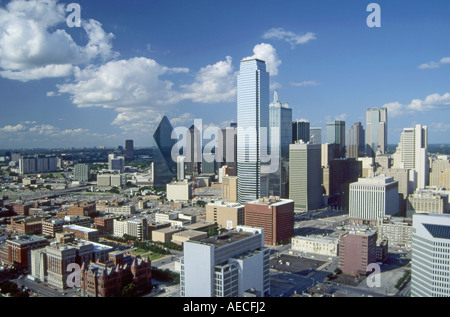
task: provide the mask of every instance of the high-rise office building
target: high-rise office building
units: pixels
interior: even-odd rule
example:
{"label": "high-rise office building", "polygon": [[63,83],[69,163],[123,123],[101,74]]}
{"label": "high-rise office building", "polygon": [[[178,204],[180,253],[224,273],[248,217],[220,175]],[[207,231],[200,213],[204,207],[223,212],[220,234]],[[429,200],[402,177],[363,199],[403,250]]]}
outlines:
{"label": "high-rise office building", "polygon": [[382,154],[387,153],[387,127],[388,119],[387,108],[371,108],[366,111],[366,152],[367,156],[371,157],[375,157],[378,152]]}
{"label": "high-rise office building", "polygon": [[184,241],[183,250],[184,255],[181,259],[180,292],[181,297],[243,297],[247,294],[258,292],[259,296],[264,296],[270,292],[270,269],[269,265],[270,251],[264,247],[264,229],[245,226],[239,226],[234,230],[229,231],[224,235],[210,238],[199,241]]}
{"label": "high-rise office building", "polygon": [[90,168],[88,164],[76,164],[74,168],[74,179],[75,181],[84,182],[88,182],[90,179]]}
{"label": "high-rise office building", "polygon": [[345,121],[331,121],[327,123],[327,129],[326,133],[327,141],[326,143],[331,144],[333,148],[333,158],[345,158],[345,147],[346,143],[345,140],[346,130],[345,125]]}
{"label": "high-rise office building", "polygon": [[304,211],[314,210],[322,207],[323,201],[322,176],[321,161],[321,145],[315,145],[298,143],[296,144],[291,144],[290,146],[289,193],[289,198],[293,200],[295,208]]}
{"label": "high-rise office building", "polygon": [[170,122],[166,116],[164,116],[155,132],[153,136],[153,163],[154,187],[159,188],[165,188],[166,184],[171,183],[173,179],[177,176],[176,169],[176,162],[172,158],[172,149],[175,145],[176,140],[172,139],[172,134],[173,128]]}
{"label": "high-rise office building", "polygon": [[24,174],[46,173],[53,172],[57,171],[57,156],[52,156],[37,155],[33,156],[25,157],[21,156],[19,159],[19,173],[23,175]]}
{"label": "high-rise office building", "polygon": [[108,169],[112,171],[118,171],[122,173],[124,171],[125,163],[125,158],[122,156],[118,156],[115,154],[109,154],[108,157]]}
{"label": "high-rise office building", "polygon": [[361,178],[357,182],[350,184],[349,215],[353,222],[358,223],[373,223],[374,226],[378,219],[389,215],[393,216],[398,214],[399,210],[398,182],[391,177],[385,177],[379,176],[372,178]]}
{"label": "high-rise office building", "polygon": [[267,245],[275,245],[282,244],[288,241],[293,237],[294,229],[294,201],[289,199],[281,199],[278,197],[267,197],[252,201],[245,203],[245,209],[244,214],[245,220],[244,222],[246,226],[264,228],[264,243]]}
{"label": "high-rise office building", "polygon": [[432,186],[447,187],[443,186],[443,182],[440,181],[441,175],[445,173],[446,171],[450,171],[450,160],[448,155],[438,155],[438,156],[430,158],[429,162],[430,166],[429,185]]}
{"label": "high-rise office building", "polygon": [[357,159],[359,157],[363,157],[365,154],[365,133],[364,128],[360,122],[356,122],[350,129],[348,135],[347,142],[348,140],[347,151],[347,158],[353,158]]}
{"label": "high-rise office building", "polygon": [[128,160],[130,160],[134,158],[134,141],[132,140],[126,140],[125,145],[125,153],[126,151],[125,158]]}
{"label": "high-rise office building", "polygon": [[298,141],[302,141],[306,143],[310,142],[310,122],[309,122],[305,120],[299,120],[297,121],[292,123],[292,142],[290,143],[294,143]]}
{"label": "high-rise office building", "polygon": [[340,237],[339,244],[339,267],[343,273],[353,275],[360,274],[364,275],[368,273],[368,267],[369,265],[377,262],[377,231],[371,231],[363,232],[355,231],[350,231],[350,232]]}
{"label": "high-rise office building", "polygon": [[237,82],[237,110],[238,126],[237,131],[238,187],[238,199],[240,203],[257,199],[267,195],[267,181],[263,178],[267,177],[263,169],[263,159],[264,150],[268,151],[269,145],[268,131],[269,123],[269,74],[266,70],[266,65],[264,61],[252,58],[248,58],[241,61],[240,70]]}
{"label": "high-rise office building", "polygon": [[268,188],[268,192],[269,196],[279,196],[283,198],[287,198],[289,194],[288,192],[289,174],[289,148],[292,138],[292,131],[289,127],[289,125],[292,121],[292,109],[288,107],[288,104],[282,104],[278,99],[278,93],[275,91],[273,103],[270,104],[269,109],[270,142],[271,154],[277,153],[278,155],[272,155],[272,159],[278,161],[271,163],[277,165],[277,170],[270,173],[268,177],[269,181]]}
{"label": "high-rise office building", "polygon": [[186,174],[191,175],[200,173],[201,166],[202,160],[202,136],[200,131],[198,127],[194,124],[187,130],[186,135],[186,148],[187,152],[183,154],[186,156],[185,163],[186,161]]}
{"label": "high-rise office building", "polygon": [[449,274],[450,270],[449,254],[450,246],[450,215],[426,214],[414,214],[413,219],[412,256],[411,283],[411,297],[450,297],[450,278]]}
{"label": "high-rise office building", "polygon": [[318,127],[311,127],[310,130],[310,144],[322,144],[322,128]]}
{"label": "high-rise office building", "polygon": [[216,153],[217,168],[221,168],[223,166],[228,166],[228,176],[237,176],[237,124],[231,123],[229,127],[222,129],[219,135],[215,155]]}
{"label": "high-rise office building", "polygon": [[423,189],[428,186],[429,174],[428,143],[428,131],[427,126],[423,126],[419,124],[412,128],[405,128],[401,134],[400,140],[395,154],[394,155],[394,168],[398,168],[411,169],[415,171],[417,176],[416,187],[418,189]]}
{"label": "high-rise office building", "polygon": [[185,178],[185,156],[178,156],[177,159],[177,180],[180,181],[184,180]]}

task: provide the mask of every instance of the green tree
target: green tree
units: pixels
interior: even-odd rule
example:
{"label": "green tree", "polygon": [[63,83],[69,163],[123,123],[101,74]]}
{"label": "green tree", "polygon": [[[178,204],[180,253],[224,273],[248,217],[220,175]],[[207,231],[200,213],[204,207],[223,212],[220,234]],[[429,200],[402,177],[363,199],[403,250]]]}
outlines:
{"label": "green tree", "polygon": [[131,283],[127,285],[122,289],[122,296],[125,297],[135,297],[138,295],[138,291],[136,285],[133,283]]}

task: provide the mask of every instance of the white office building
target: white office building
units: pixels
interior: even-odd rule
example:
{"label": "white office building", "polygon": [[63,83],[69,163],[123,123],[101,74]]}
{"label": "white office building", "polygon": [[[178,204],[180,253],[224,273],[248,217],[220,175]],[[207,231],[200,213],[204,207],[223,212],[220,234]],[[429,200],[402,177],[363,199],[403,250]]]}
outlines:
{"label": "white office building", "polygon": [[371,178],[361,178],[356,182],[350,184],[349,207],[349,218],[365,221],[372,221],[376,222],[378,218],[383,218],[388,215],[397,215],[399,211],[398,181],[393,180],[395,178],[389,177],[378,176]]}
{"label": "white office building", "polygon": [[182,297],[246,297],[248,293],[263,295],[270,291],[269,261],[270,251],[264,247],[264,229],[246,226],[239,226],[235,229],[222,236],[214,237],[199,241],[188,241],[184,243],[184,256],[181,260],[180,293]]}
{"label": "white office building", "polygon": [[411,282],[411,297],[450,297],[450,215],[426,214],[415,214],[413,217],[413,236]]}
{"label": "white office building", "polygon": [[429,162],[427,149],[428,147],[428,131],[427,126],[423,126],[419,124],[412,128],[405,128],[401,134],[400,141],[394,155],[394,168],[408,169],[415,170],[417,177],[415,189],[424,189],[429,183]]}

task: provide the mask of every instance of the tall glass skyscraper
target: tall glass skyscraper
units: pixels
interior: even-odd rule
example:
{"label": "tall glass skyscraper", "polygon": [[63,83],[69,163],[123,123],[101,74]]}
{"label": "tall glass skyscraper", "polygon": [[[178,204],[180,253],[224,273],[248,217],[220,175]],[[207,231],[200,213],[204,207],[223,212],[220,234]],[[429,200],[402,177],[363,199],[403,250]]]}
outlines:
{"label": "tall glass skyscraper", "polygon": [[[292,130],[290,127],[292,120],[292,109],[286,104],[282,104],[278,99],[278,93],[275,91],[273,103],[269,105],[270,146],[271,153],[274,160],[276,159],[278,163],[270,162],[277,165],[277,171],[269,174],[268,194],[272,196],[278,196],[282,198],[288,198],[289,194],[288,190],[289,168],[289,149],[292,139]],[[278,157],[277,157],[273,154],[278,154]]]}
{"label": "tall glass skyscraper", "polygon": [[345,126],[345,121],[331,121],[327,123],[327,128],[326,133],[327,143],[332,145],[333,149],[333,158],[345,158],[345,147],[346,143],[345,138],[346,133]]}
{"label": "tall glass skyscraper", "polygon": [[370,157],[374,157],[379,150],[382,154],[386,154],[387,150],[387,108],[371,108],[366,111],[366,155]]}
{"label": "tall glass skyscraper", "polygon": [[305,143],[311,142],[310,141],[310,122],[309,122],[305,120],[299,120],[297,121],[292,123],[293,128],[292,129],[292,143],[294,143],[301,140]]}
{"label": "tall glass skyscraper", "polygon": [[269,151],[268,147],[269,107],[269,74],[266,70],[266,65],[264,61],[253,58],[241,60],[240,71],[237,82],[237,116],[238,120],[237,143],[238,181],[238,200],[241,204],[267,195],[267,175],[264,175],[262,168],[263,151]]}
{"label": "tall glass skyscraper", "polygon": [[155,132],[153,136],[153,160],[154,188],[165,188],[166,184],[171,182],[177,175],[177,162],[172,159],[172,147],[176,144],[176,140],[172,138],[172,134],[173,128],[170,122],[166,116],[164,116]]}

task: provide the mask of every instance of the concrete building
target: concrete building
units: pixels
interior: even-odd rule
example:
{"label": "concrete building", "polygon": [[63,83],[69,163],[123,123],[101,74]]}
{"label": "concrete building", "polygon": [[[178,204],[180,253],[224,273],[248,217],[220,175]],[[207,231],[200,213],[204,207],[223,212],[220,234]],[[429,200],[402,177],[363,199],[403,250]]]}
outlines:
{"label": "concrete building", "polygon": [[75,233],[75,237],[84,240],[98,242],[99,240],[99,234],[98,230],[80,226],[76,225],[66,225],[64,226],[63,227],[63,232],[71,232]]}
{"label": "concrete building", "polygon": [[238,226],[236,230],[229,231],[224,236],[213,237],[199,241],[189,241],[184,243],[184,255],[181,260],[180,293],[181,297],[244,297],[247,291],[252,290],[263,296],[270,292],[269,258],[271,253],[264,246],[264,229],[245,226]]}
{"label": "concrete building", "polygon": [[261,198],[255,201],[246,202],[244,214],[245,219],[244,222],[246,226],[256,227],[264,229],[264,243],[268,245],[276,245],[290,241],[294,232],[294,201],[277,197],[270,197],[266,198]]}
{"label": "concrete building", "polygon": [[227,203],[223,201],[212,203],[206,204],[206,221],[209,222],[216,223],[221,228],[229,229],[233,229],[240,225],[244,225],[244,216],[245,206],[238,203]]}
{"label": "concrete building", "polygon": [[359,275],[365,275],[368,273],[367,267],[371,264],[377,262],[377,235],[376,231],[366,231],[362,232],[358,231],[352,231],[340,237],[339,244],[339,267],[344,274]]}
{"label": "concrete building", "polygon": [[416,213],[425,213],[442,214],[449,213],[448,202],[448,195],[427,190],[418,190],[413,194],[409,195],[407,199],[407,212],[406,217],[411,218]]}
{"label": "concrete building", "polygon": [[167,243],[172,241],[173,237],[174,234],[182,231],[185,229],[180,228],[166,227],[168,228],[164,228],[151,231],[151,240],[157,242]]}
{"label": "concrete building", "polygon": [[295,208],[302,211],[307,211],[321,208],[323,205],[322,172],[320,164],[321,158],[321,145],[315,145],[298,143],[290,145],[289,156],[290,167],[289,170],[289,199],[293,200]]}
{"label": "concrete building", "polygon": [[450,267],[449,257],[450,249],[450,215],[426,214],[415,214],[413,217],[413,225],[414,229],[413,234],[411,281],[411,297],[450,297],[450,275],[449,277]]}
{"label": "concrete building", "polygon": [[137,212],[136,209],[135,205],[123,205],[119,206],[109,206],[105,208],[104,213],[105,214],[111,214],[117,216],[129,216],[133,215]]}
{"label": "concrete building", "polygon": [[187,181],[182,181],[180,182],[174,182],[166,185],[166,191],[167,195],[166,197],[168,201],[181,202],[187,202],[191,200],[193,195],[192,193],[193,191],[192,184]]}
{"label": "concrete building", "polygon": [[222,199],[225,201],[233,202],[237,202],[238,198],[237,193],[237,176],[224,176],[222,179]]}
{"label": "concrete building", "polygon": [[399,211],[398,190],[398,182],[390,177],[376,177],[372,178],[361,178],[357,182],[350,184],[350,193],[349,216],[354,223],[370,223],[375,224],[378,218],[383,218],[388,215],[398,215]]}
{"label": "concrete building", "polygon": [[388,168],[390,169],[382,168],[378,168],[377,173],[378,176],[392,177],[396,181],[398,181],[399,205],[399,216],[406,216],[406,210],[407,200],[408,196],[414,192],[415,185],[414,182],[415,173],[413,170],[405,169],[400,169]]}
{"label": "concrete building", "polygon": [[76,164],[74,168],[74,180],[77,181],[84,183],[89,181],[90,179],[90,168],[88,164]]}
{"label": "concrete building", "polygon": [[173,234],[172,237],[172,242],[179,245],[183,245],[185,242],[192,241],[198,241],[206,239],[209,236],[206,232],[194,230],[185,230]]}
{"label": "concrete building", "polygon": [[125,161],[125,157],[123,156],[118,156],[115,154],[109,154],[108,157],[108,169],[111,171],[118,171],[121,173],[125,172],[124,171]]}
{"label": "concrete building", "polygon": [[450,185],[449,187],[448,184],[443,184],[446,182],[441,182],[441,175],[445,174],[450,172],[450,160],[448,155],[437,155],[439,156],[429,158],[430,163],[428,164],[430,165],[429,184],[430,186],[434,186],[443,187],[447,189],[450,189]]}
{"label": "concrete building", "polygon": [[412,233],[413,227],[411,218],[395,217],[387,216],[387,217],[378,219],[376,226],[378,230],[378,240],[388,240],[389,246],[412,249]]}
{"label": "concrete building", "polygon": [[135,218],[131,219],[127,219],[120,222],[117,218],[113,220],[114,236],[122,238],[125,235],[136,237],[138,240],[143,241],[148,239],[148,224],[146,218]]}
{"label": "concrete building", "polygon": [[314,237],[294,236],[291,241],[291,250],[301,252],[319,254],[319,255],[336,257],[338,256],[338,252],[339,238],[327,237]]}
{"label": "concrete building", "polygon": [[414,189],[423,189],[429,185],[429,170],[428,147],[428,131],[427,126],[423,126],[419,124],[412,128],[405,128],[401,134],[400,141],[394,155],[394,168],[402,168],[414,170],[417,175],[417,187]]}

